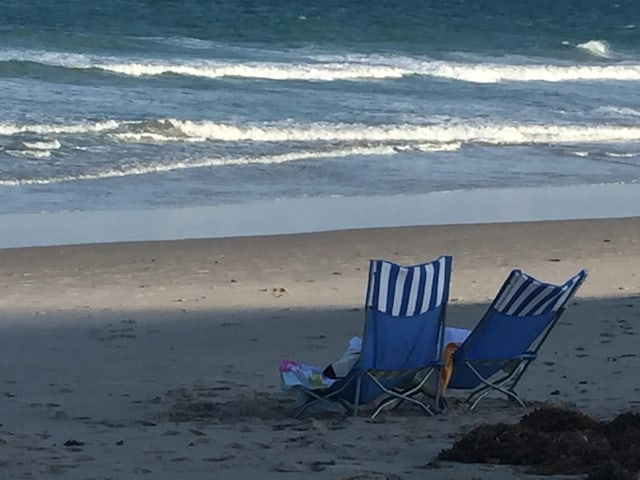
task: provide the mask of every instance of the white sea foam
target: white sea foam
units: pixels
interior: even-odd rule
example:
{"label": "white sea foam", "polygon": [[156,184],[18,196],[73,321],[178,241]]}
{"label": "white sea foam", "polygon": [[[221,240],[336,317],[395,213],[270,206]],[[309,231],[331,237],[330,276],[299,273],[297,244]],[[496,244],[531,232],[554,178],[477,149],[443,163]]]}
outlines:
{"label": "white sea foam", "polygon": [[612,53],[609,44],[603,40],[589,40],[589,41],[582,43],[576,45],[576,47],[582,50],[591,55],[602,58],[612,58]]}
{"label": "white sea foam", "polygon": [[[83,54],[42,50],[26,50],[4,49],[0,51],[0,61],[20,61],[37,63],[45,65],[66,67],[71,68],[90,68],[93,60],[100,57],[93,57]],[[106,60],[109,57],[102,57]]]}
{"label": "white sea foam", "polygon": [[628,107],[606,106],[596,108],[596,112],[602,114],[620,117],[640,117],[640,109],[636,109]]}
{"label": "white sea foam", "polygon": [[[604,156],[612,158],[635,158],[640,156],[640,152],[632,153],[634,152],[604,152]],[[569,153],[574,156],[583,157],[587,157],[591,155],[589,151],[573,151]]]}
{"label": "white sea foam", "polygon": [[210,78],[234,78],[309,81],[325,81],[399,78],[409,73],[396,67],[336,63],[332,64],[314,64],[244,63],[220,63],[216,64],[184,65],[136,63],[112,64],[95,65],[95,68],[130,76],[153,76],[169,74]]}
{"label": "white sea foam", "polygon": [[[297,63],[275,62],[185,61],[181,59],[161,62],[144,59],[131,59],[124,61],[111,57],[94,56],[41,51],[0,51],[0,60],[30,61],[48,65],[80,69],[97,69],[131,77],[157,76],[169,74],[216,79],[220,78],[259,79],[282,81],[337,81],[341,80],[362,81],[400,78],[410,76],[427,76],[478,83],[517,82],[541,81],[547,82],[608,81],[640,81],[640,64],[635,63],[598,65],[582,64],[575,65],[515,63],[434,61],[422,58],[396,57],[380,55],[356,55],[332,56],[311,58]],[[582,44],[592,53],[611,53],[605,43],[595,40]]]}
{"label": "white sea foam", "polygon": [[458,142],[451,143],[418,143],[414,144],[394,145],[393,148],[398,152],[431,152],[452,151],[456,151],[462,148],[462,144]]}
{"label": "white sea foam", "polygon": [[208,140],[206,137],[199,137],[195,136],[191,137],[187,137],[183,135],[172,135],[150,132],[124,132],[120,133],[114,133],[110,135],[119,140],[131,143],[154,144],[181,142],[191,143],[204,142]]}
{"label": "white sea foam", "polygon": [[157,42],[189,49],[203,50],[212,48],[216,45],[213,41],[199,39],[190,37],[150,37],[149,39]]}
{"label": "white sea foam", "polygon": [[640,154],[638,153],[629,153],[609,152],[605,152],[605,155],[609,157],[616,158],[634,158],[639,156]]}
{"label": "white sea foam", "polygon": [[423,152],[433,152],[446,151],[450,152],[452,151],[456,151],[462,148],[462,142],[451,142],[449,143],[422,143],[415,145],[416,149]]}
{"label": "white sea foam", "polygon": [[219,166],[280,164],[295,161],[328,158],[340,158],[354,156],[392,155],[398,152],[392,147],[388,146],[381,146],[377,147],[358,147],[325,151],[309,151],[293,152],[281,154],[250,157],[209,158],[168,163],[159,163],[155,162],[118,169],[107,169],[93,173],[77,175],[66,175],[43,178],[33,178],[9,180],[0,180],[0,186],[38,185],[42,185],[66,182],[95,180],[124,177],[160,173],[199,168]]}
{"label": "white sea foam", "polygon": [[28,141],[23,141],[22,143],[27,149],[36,150],[56,150],[61,148],[61,143],[56,139],[51,140],[33,141],[30,142]]}
{"label": "white sea foam", "polygon": [[[15,157],[26,158],[41,159],[45,159],[51,157],[51,151],[47,150],[23,150],[5,149],[4,152],[9,155]],[[0,185],[2,184],[0,181]]]}
{"label": "white sea foam", "polygon": [[[626,141],[640,141],[640,127],[607,125],[592,126],[576,125],[483,124],[435,125],[385,125],[371,126],[359,124],[324,123],[296,124],[282,123],[251,125],[243,126],[205,121],[197,122],[170,119],[163,122],[173,127],[164,133],[154,133],[153,137],[156,142],[162,141],[163,136],[167,142],[188,139],[195,141],[204,140],[222,142],[319,142],[409,142],[415,144],[455,145],[459,143],[484,143],[498,145],[511,145],[543,143],[602,143]],[[128,142],[145,136],[144,132],[133,133],[113,133],[115,137]]]}
{"label": "white sea foam", "polygon": [[466,64],[442,62],[434,63],[430,65],[425,65],[424,73],[437,77],[477,83],[520,82],[538,81],[543,82],[610,81],[640,81],[640,65],[634,64],[622,65],[512,65],[483,63],[479,64]]}
{"label": "white sea foam", "polygon": [[75,134],[103,132],[114,130],[121,126],[121,123],[114,120],[106,120],[95,122],[85,122],[70,124],[28,124],[22,125],[14,123],[0,123],[0,135],[9,136],[22,133],[29,133],[46,135],[49,134]]}
{"label": "white sea foam", "polygon": [[623,65],[519,65],[513,64],[416,61],[411,68],[398,66],[354,63],[299,64],[257,63],[205,65],[184,65],[129,63],[94,65],[97,68],[128,76],[154,76],[168,74],[213,78],[231,77],[235,78],[301,81],[369,80],[392,79],[415,75],[428,76],[477,83],[520,82],[534,81],[555,82],[578,81],[640,81],[640,65],[635,64]]}
{"label": "white sea foam", "polygon": [[[210,121],[194,121],[171,119],[161,119],[152,121],[111,120],[64,124],[27,124],[23,125],[11,123],[0,124],[0,135],[8,136],[25,133],[42,134],[78,134],[105,133],[121,141],[131,143],[224,142],[321,142],[362,143],[405,143],[412,149],[435,150],[455,150],[465,143],[481,143],[497,145],[508,145],[558,143],[602,143],[640,141],[640,126],[604,124],[598,125],[566,125],[466,122],[456,121],[438,124],[402,124],[374,125],[318,122],[312,123],[279,122],[237,125]],[[23,141],[23,145],[29,149],[53,150],[61,147],[59,141],[55,139],[50,141]],[[621,110],[628,115],[640,112]]]}

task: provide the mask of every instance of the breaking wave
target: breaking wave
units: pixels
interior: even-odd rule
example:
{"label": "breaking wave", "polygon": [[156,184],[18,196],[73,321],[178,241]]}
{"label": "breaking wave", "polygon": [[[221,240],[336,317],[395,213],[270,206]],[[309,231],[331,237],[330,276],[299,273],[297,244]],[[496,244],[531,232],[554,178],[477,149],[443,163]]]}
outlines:
{"label": "breaking wave", "polygon": [[278,164],[302,160],[345,157],[361,155],[371,156],[376,155],[392,155],[399,151],[391,146],[380,146],[378,147],[358,147],[327,151],[307,151],[251,157],[210,158],[188,161],[179,161],[171,163],[160,163],[154,162],[127,167],[107,169],[87,174],[54,176],[46,178],[35,178],[0,180],[0,186],[39,185],[76,181],[82,181],[115,178],[156,173],[164,173],[189,169],[217,166],[255,165]]}
{"label": "breaking wave", "polygon": [[[45,159],[51,157],[51,151],[39,149],[35,150],[25,150],[5,149],[4,152],[9,155],[15,157],[33,159]],[[0,181],[0,185],[2,184]]]}
{"label": "breaking wave", "polygon": [[[195,121],[172,119],[161,119],[148,121],[110,120],[64,124],[25,124],[5,123],[0,125],[0,135],[6,136],[27,134],[58,135],[71,135],[96,134],[107,135],[120,142],[133,143],[214,142],[332,142],[368,144],[402,142],[417,145],[450,145],[470,143],[501,145],[572,143],[600,143],[640,141],[640,126],[618,125],[608,123],[597,125],[566,124],[482,123],[478,121],[461,121],[438,124],[399,124],[375,125],[336,123],[305,123],[283,122],[235,124],[206,121]],[[58,140],[46,141],[22,140],[25,147],[33,149],[52,149],[61,148]]]}
{"label": "breaking wave", "polygon": [[498,145],[513,145],[543,143],[563,143],[640,141],[640,127],[605,125],[594,126],[568,125],[491,124],[429,125],[380,125],[376,126],[352,124],[327,123],[293,124],[284,123],[252,125],[243,126],[212,122],[197,122],[168,119],[148,125],[152,129],[157,128],[158,123],[162,124],[162,132],[144,131],[113,133],[113,136],[123,141],[139,142],[149,138],[156,142],[192,141],[242,142],[404,142],[449,144],[462,143],[482,143]]}
{"label": "breaking wave", "polygon": [[596,112],[610,116],[623,117],[640,117],[640,109],[636,109],[628,107],[604,106],[606,107],[600,107],[596,109]]}
{"label": "breaking wave", "polygon": [[49,150],[58,150],[61,146],[60,142],[56,139],[52,140],[28,141],[23,141],[22,143],[25,148],[32,150],[40,150],[44,151]]}
{"label": "breaking wave", "polygon": [[448,62],[417,62],[413,68],[405,68],[393,66],[338,63],[295,65],[281,64],[267,64],[203,65],[199,66],[183,65],[120,64],[108,65],[96,65],[96,68],[130,76],[152,76],[168,74],[196,76],[210,78],[223,78],[228,77],[252,79],[307,81],[368,80],[391,79],[417,75],[435,77],[477,83],[521,82],[536,81],[552,82],[581,81],[605,81],[609,80],[628,81],[640,81],[640,65],[510,65],[481,63],[477,64]]}
{"label": "breaking wave", "polygon": [[30,159],[46,159],[50,157],[53,151],[61,148],[60,142],[56,139],[42,139],[40,140],[34,139],[32,140],[24,140],[10,143],[2,148],[0,150],[9,156]]}
{"label": "breaking wave", "polygon": [[25,133],[46,135],[47,134],[77,134],[103,132],[118,129],[123,123],[113,120],[107,120],[95,122],[82,122],[71,124],[33,124],[21,125],[14,123],[0,123],[0,135],[4,136],[8,136]]}
{"label": "breaking wave", "polygon": [[[194,60],[154,61],[147,59],[129,59],[125,61],[116,58],[52,52],[14,51],[0,52],[0,62],[29,62],[42,65],[81,70],[93,69],[130,77],[150,77],[166,75],[175,75],[216,79],[228,78],[285,81],[363,81],[393,79],[411,76],[422,76],[477,83],[522,82],[640,81],[640,63],[593,64],[508,64],[492,62],[464,62],[436,61],[419,58],[354,55],[308,58],[301,58],[299,62],[285,62]],[[610,51],[606,43],[594,40],[581,45],[594,55],[603,56],[609,55]]]}
{"label": "breaking wave", "polygon": [[582,43],[576,45],[577,48],[582,50],[587,53],[596,57],[603,58],[612,58],[612,54],[609,43],[603,40],[591,40],[586,42]]}
{"label": "breaking wave", "polygon": [[605,155],[609,157],[616,158],[634,158],[639,156],[640,154],[638,153],[627,153],[609,152],[605,152]]}

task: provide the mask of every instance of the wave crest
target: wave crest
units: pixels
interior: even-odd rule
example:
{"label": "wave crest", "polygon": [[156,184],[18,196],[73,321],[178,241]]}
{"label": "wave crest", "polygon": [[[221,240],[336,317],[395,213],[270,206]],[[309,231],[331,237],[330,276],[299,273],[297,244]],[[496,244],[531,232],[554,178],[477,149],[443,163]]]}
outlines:
{"label": "wave crest", "polygon": [[213,79],[228,78],[309,81],[323,81],[400,78],[408,73],[396,67],[340,64],[303,64],[299,65],[267,63],[181,65],[163,64],[122,63],[118,64],[94,65],[99,69],[129,76],[153,76],[169,74],[210,78]]}
{"label": "wave crest", "polygon": [[635,118],[640,117],[640,109],[636,109],[628,107],[604,106],[605,107],[600,107],[595,110],[598,114],[599,113],[610,116],[623,117],[628,117]]}
{"label": "wave crest", "polygon": [[397,153],[397,150],[390,146],[379,146],[377,147],[356,147],[338,150],[322,151],[306,151],[251,157],[208,158],[188,161],[180,161],[169,163],[159,163],[153,162],[146,164],[131,166],[118,169],[107,169],[91,173],[76,175],[67,175],[44,178],[33,178],[6,180],[0,180],[0,186],[41,185],[77,181],[95,180],[124,177],[157,173],[165,173],[182,170],[218,166],[257,165],[278,164],[302,160],[345,157],[361,155],[371,156],[376,155],[391,155]]}
{"label": "wave crest", "polygon": [[455,80],[477,83],[524,82],[552,82],[605,81],[640,81],[640,65],[525,65],[481,64],[459,64],[442,62],[426,69],[432,76]]}
{"label": "wave crest", "polygon": [[43,124],[21,125],[13,123],[0,123],[0,135],[8,136],[25,133],[46,135],[49,134],[78,134],[96,132],[103,132],[117,129],[121,124],[114,120],[107,120],[95,122],[81,122],[73,124]]}
{"label": "wave crest", "polygon": [[[431,146],[455,145],[461,143],[482,143],[498,145],[517,145],[529,143],[598,143],[640,141],[640,126],[618,125],[607,123],[596,125],[564,124],[560,125],[507,123],[485,123],[459,120],[441,124],[391,124],[375,125],[317,122],[313,123],[278,122],[251,124],[233,124],[210,121],[197,121],[173,119],[157,119],[145,121],[110,120],[64,124],[25,124],[5,123],[0,125],[0,135],[7,136],[27,134],[60,135],[106,134],[120,141],[132,143],[211,142],[302,142],[381,143],[406,142],[432,150]],[[35,140],[18,138],[24,148],[49,150],[61,148],[58,140]],[[622,110],[612,107],[601,107],[603,112],[638,116],[635,110]]]}
{"label": "wave crest", "polygon": [[576,45],[576,47],[591,55],[601,58],[612,58],[612,54],[609,43],[603,40],[589,40],[589,41],[582,43]]}
{"label": "wave crest", "polygon": [[61,148],[61,143],[56,139],[51,140],[27,141],[23,141],[22,144],[26,149],[35,150],[56,150]]}
{"label": "wave crest", "polygon": [[[295,124],[280,123],[253,125],[235,125],[207,121],[198,122],[168,119],[164,121],[163,131],[130,131],[111,134],[122,141],[138,142],[150,137],[156,142],[191,141],[241,142],[354,142],[372,143],[397,142],[408,142],[422,144],[454,145],[458,143],[482,143],[498,145],[517,145],[531,143],[563,143],[640,141],[640,127],[607,125],[588,126],[580,125],[479,124],[423,125],[376,125],[328,123]],[[171,129],[167,130],[165,125],[170,125]]]}
{"label": "wave crest", "polygon": [[[640,64],[557,64],[543,64],[517,63],[437,61],[423,58],[407,58],[376,55],[353,55],[307,58],[302,59],[298,62],[224,61],[201,60],[185,61],[179,59],[161,62],[145,59],[130,59],[126,61],[107,57],[49,52],[15,51],[10,52],[0,52],[0,62],[28,62],[57,67],[83,70],[92,69],[130,77],[176,75],[214,79],[230,78],[239,79],[255,79],[281,81],[364,81],[394,79],[411,76],[422,76],[477,83],[520,82],[640,81]],[[578,47],[600,57],[606,57],[612,53],[605,41],[593,40],[582,44]]]}

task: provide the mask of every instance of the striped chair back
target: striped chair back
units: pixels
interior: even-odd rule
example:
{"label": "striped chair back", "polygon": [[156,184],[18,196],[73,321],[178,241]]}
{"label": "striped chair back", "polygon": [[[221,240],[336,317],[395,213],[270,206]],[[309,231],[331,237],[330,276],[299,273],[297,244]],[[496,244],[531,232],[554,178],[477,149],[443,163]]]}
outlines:
{"label": "striped chair back", "polygon": [[502,286],[498,294],[483,317],[467,339],[456,353],[454,358],[481,359],[498,359],[515,358],[520,355],[536,353],[548,334],[587,275],[587,270],[582,270],[561,285],[542,282],[518,270],[513,270]]}
{"label": "striped chair back", "polygon": [[446,305],[448,301],[452,262],[451,256],[442,256],[431,262],[412,266],[405,266],[382,260],[371,260],[366,300],[366,314],[361,363],[363,369],[387,370],[392,371],[424,368],[440,361],[440,348],[444,331]]}
{"label": "striped chair back", "polygon": [[383,260],[371,260],[370,264],[366,303],[367,308],[396,317],[411,316],[424,313],[442,305],[448,301],[452,258],[448,256],[441,256],[433,262],[411,266],[404,266]]}
{"label": "striped chair back", "polygon": [[564,308],[586,276],[585,269],[579,272],[562,285],[556,285],[542,282],[518,270],[514,270],[493,302],[493,307],[496,311],[507,315],[523,317],[547,314],[551,312],[557,312]]}

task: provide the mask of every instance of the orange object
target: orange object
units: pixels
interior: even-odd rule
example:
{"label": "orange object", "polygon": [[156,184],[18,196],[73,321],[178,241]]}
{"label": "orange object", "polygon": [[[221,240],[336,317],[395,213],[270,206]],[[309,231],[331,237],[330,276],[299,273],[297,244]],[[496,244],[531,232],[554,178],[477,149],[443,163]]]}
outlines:
{"label": "orange object", "polygon": [[444,392],[447,387],[453,372],[454,365],[454,361],[453,357],[454,353],[459,347],[460,344],[456,343],[450,343],[445,346],[442,356],[443,366],[441,373],[441,384],[442,392]]}

